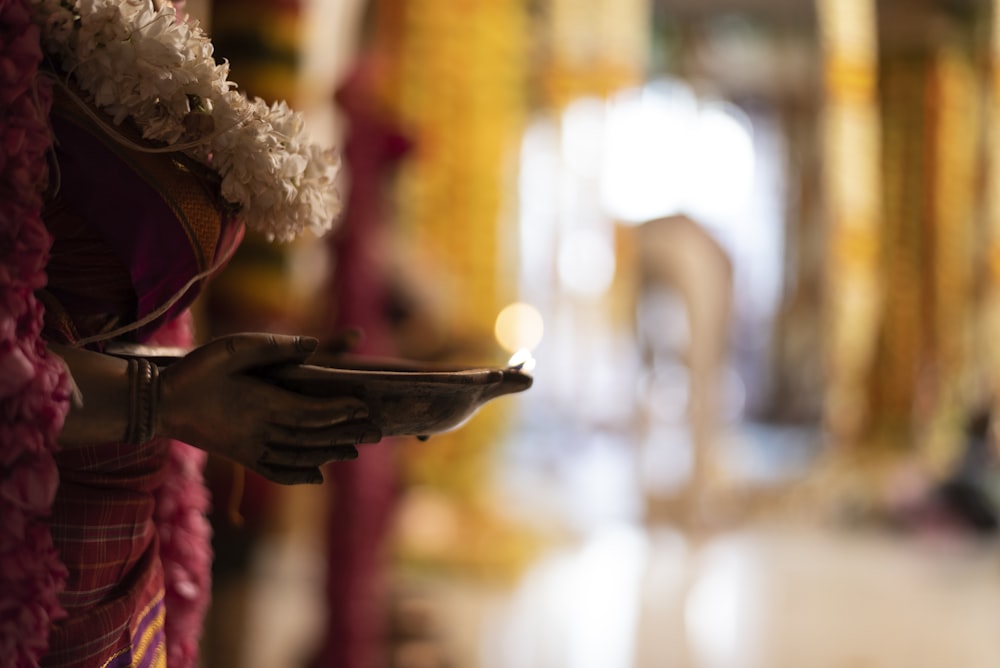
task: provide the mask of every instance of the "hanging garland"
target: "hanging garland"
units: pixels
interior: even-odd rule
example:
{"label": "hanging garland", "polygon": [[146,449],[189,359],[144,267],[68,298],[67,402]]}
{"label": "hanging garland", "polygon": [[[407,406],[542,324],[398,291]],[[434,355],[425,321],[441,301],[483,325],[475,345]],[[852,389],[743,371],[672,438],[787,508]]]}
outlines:
{"label": "hanging garland", "polygon": [[510,189],[512,159],[516,156],[524,114],[525,38],[527,30],[522,2],[454,2],[402,2],[404,14],[399,79],[392,101],[417,148],[402,170],[399,201],[402,234],[412,239],[412,244],[441,264],[442,290],[451,291],[454,303],[462,305],[450,326],[473,336],[492,333],[493,322],[511,285],[505,283],[498,246]]}
{"label": "hanging garland", "polygon": [[56,440],[68,409],[69,389],[68,376],[60,361],[48,354],[40,336],[43,310],[32,294],[45,284],[45,267],[51,242],[41,219],[42,195],[48,176],[46,157],[51,142],[46,122],[51,101],[50,88],[36,77],[42,57],[38,33],[26,0],[0,0],[0,109],[0,139],[4,144],[0,168],[0,665],[35,666],[47,649],[50,624],[64,615],[57,598],[68,574],[59,560],[46,522],[59,484],[54,457]]}
{"label": "hanging garland", "polygon": [[[526,14],[519,0],[452,2],[398,2],[400,34],[394,83],[388,92],[388,103],[396,112],[416,148],[401,169],[399,184],[398,231],[408,250],[435,268],[435,288],[457,307],[446,314],[445,328],[461,340],[489,347],[497,313],[512,297],[513,277],[502,269],[507,261],[501,241],[510,221],[505,218],[514,166],[524,115]],[[432,480],[471,492],[481,487],[486,462],[479,444],[499,429],[497,408],[489,408],[464,430],[441,436],[432,455],[425,452],[408,463],[414,479]]]}

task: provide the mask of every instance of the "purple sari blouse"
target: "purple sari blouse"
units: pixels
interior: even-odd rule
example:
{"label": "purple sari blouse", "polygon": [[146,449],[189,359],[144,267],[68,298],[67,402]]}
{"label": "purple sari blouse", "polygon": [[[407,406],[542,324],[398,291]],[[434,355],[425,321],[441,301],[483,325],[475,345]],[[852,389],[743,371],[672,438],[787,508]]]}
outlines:
{"label": "purple sari blouse", "polygon": [[[146,152],[123,143],[96,124],[70,97],[57,95],[52,114],[59,179],[58,190],[43,215],[54,240],[48,270],[49,282],[44,299],[49,314],[49,332],[68,342],[116,337],[142,342],[164,322],[184,311],[197,296],[200,285],[224,264],[242,237],[242,227],[219,195],[213,172],[182,155]],[[143,141],[126,126],[117,129],[121,136],[137,144]]]}

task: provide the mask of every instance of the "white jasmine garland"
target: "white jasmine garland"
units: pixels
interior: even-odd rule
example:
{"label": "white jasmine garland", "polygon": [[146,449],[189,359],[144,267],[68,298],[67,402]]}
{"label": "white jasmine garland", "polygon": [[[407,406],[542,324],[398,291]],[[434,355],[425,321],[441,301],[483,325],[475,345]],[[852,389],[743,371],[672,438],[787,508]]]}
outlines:
{"label": "white jasmine garland", "polygon": [[271,104],[244,96],[228,78],[228,63],[217,64],[213,57],[213,46],[196,21],[179,21],[170,5],[155,10],[150,0],[31,0],[46,52],[116,125],[130,118],[148,140],[164,144],[167,150],[181,151],[216,171],[221,178],[221,197],[239,208],[245,224],[272,239],[289,241],[308,228],[320,235],[331,228],[341,206],[334,184],[340,164],[336,154],[309,141],[301,116],[282,102]]}

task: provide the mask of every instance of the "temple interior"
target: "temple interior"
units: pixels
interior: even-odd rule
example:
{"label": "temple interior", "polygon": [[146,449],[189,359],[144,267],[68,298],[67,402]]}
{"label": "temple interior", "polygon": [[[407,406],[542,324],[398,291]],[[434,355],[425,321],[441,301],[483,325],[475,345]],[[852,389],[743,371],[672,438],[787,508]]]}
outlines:
{"label": "temple interior", "polygon": [[534,378],[530,390],[490,401],[460,428],[428,438],[395,437],[364,447],[357,462],[328,465],[325,485],[282,488],[216,460],[209,464],[216,555],[212,604],[202,642],[204,668],[892,668],[991,668],[1000,662],[999,444],[993,419],[1000,379],[1000,12],[989,0],[186,0],[245,91],[270,100],[285,99],[343,154],[344,221],[330,237],[277,246],[251,236],[195,308],[201,337],[236,331],[310,332],[327,342],[353,326],[365,333],[355,352],[464,367],[525,366]]}

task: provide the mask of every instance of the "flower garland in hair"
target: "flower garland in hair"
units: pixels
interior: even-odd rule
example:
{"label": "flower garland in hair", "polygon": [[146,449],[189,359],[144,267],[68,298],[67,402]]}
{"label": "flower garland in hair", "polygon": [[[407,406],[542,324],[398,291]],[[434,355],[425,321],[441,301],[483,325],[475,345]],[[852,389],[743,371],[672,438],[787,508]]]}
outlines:
{"label": "flower garland in hair", "polygon": [[229,64],[214,61],[212,44],[195,21],[179,21],[172,5],[154,8],[151,0],[31,0],[42,35],[43,47],[61,69],[116,125],[131,118],[144,138],[163,145],[162,151],[181,151],[216,171],[221,178],[221,197],[239,208],[245,224],[271,239],[289,241],[308,228],[321,235],[330,229],[341,208],[334,186],[340,159],[309,140],[301,115],[290,110],[283,101],[271,104],[244,96],[228,78]]}

